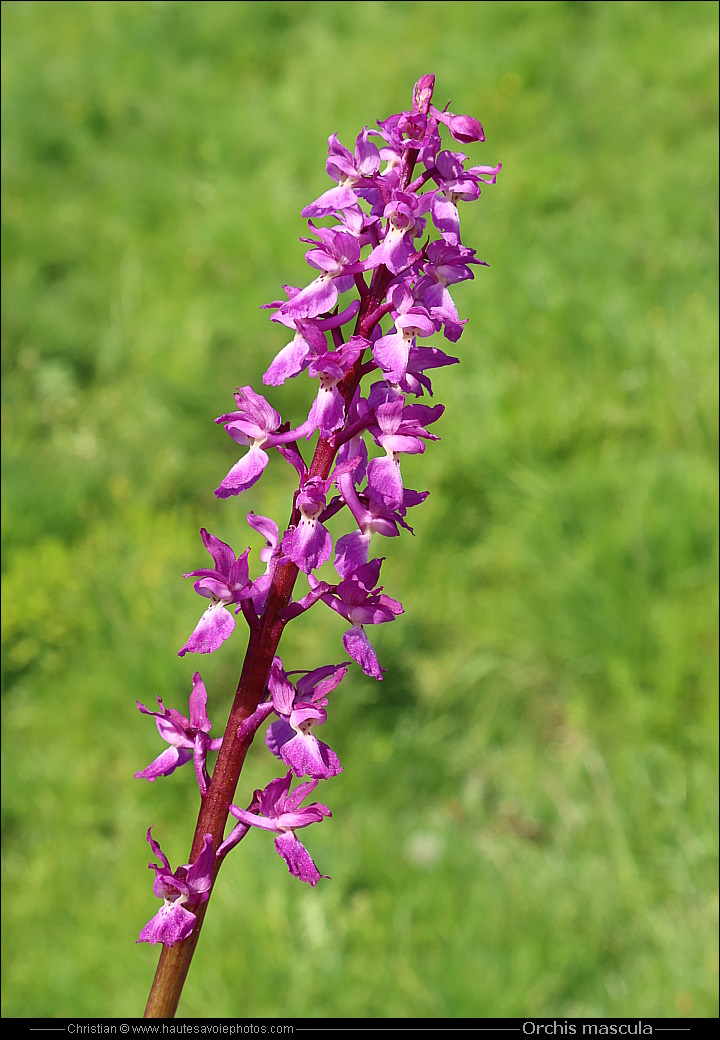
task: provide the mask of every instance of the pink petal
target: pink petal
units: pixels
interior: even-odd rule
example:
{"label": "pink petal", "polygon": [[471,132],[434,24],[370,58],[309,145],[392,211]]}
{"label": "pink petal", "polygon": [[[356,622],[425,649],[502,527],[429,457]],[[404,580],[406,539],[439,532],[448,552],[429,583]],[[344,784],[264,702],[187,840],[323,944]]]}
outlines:
{"label": "pink petal", "polygon": [[178,901],[174,903],[163,905],[157,913],[145,926],[140,933],[136,943],[147,942],[153,945],[159,942],[169,947],[191,935],[196,919],[194,914],[186,910]]}
{"label": "pink petal", "polygon": [[267,453],[259,447],[253,445],[250,450],[229,472],[215,492],[216,497],[225,499],[245,491],[255,483],[260,477],[269,460]]}
{"label": "pink petal", "polygon": [[363,628],[354,624],[353,627],[345,632],[342,638],[343,646],[350,655],[361,667],[364,673],[378,680],[382,680],[383,674],[376,654]]}
{"label": "pink petal", "polygon": [[330,534],[324,526],[317,520],[301,517],[299,524],[288,529],[283,537],[282,544],[282,552],[307,574],[327,561],[330,557],[332,549],[332,542]]}
{"label": "pink petal", "polygon": [[301,880],[315,886],[320,878],[329,877],[320,874],[311,857],[305,848],[292,832],[278,835],[275,839],[275,849],[284,858],[290,873]]}
{"label": "pink petal", "polygon": [[200,653],[210,653],[217,649],[230,635],[235,627],[235,619],[224,607],[222,603],[217,603],[212,605],[204,612],[191,636],[178,653],[182,658],[187,652]]}

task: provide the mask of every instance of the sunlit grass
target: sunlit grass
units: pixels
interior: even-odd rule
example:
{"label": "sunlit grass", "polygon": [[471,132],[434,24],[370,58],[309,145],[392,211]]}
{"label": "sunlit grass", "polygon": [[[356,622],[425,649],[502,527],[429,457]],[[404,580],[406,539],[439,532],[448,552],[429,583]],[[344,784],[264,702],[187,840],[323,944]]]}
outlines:
{"label": "sunlit grass", "polygon": [[[287,521],[292,474],[278,457],[245,501],[220,504],[211,493],[234,460],[233,445],[211,420],[231,406],[235,385],[254,384],[284,340],[259,306],[306,279],[299,210],[326,187],[325,141],[333,130],[350,146],[361,127],[408,104],[416,77],[434,70],[440,102],[481,117],[489,142],[469,153],[476,162],[504,162],[501,178],[464,217],[463,236],[491,266],[458,289],[462,366],[437,373],[434,392],[448,408],[424,457],[406,460],[406,483],[432,492],[411,519],[416,535],[381,545],[385,590],[403,601],[407,614],[377,631],[383,683],[353,673],[335,695],[325,734],[346,768],[321,791],[334,816],[306,833],[309,848],[328,880],[313,890],[292,880],[264,834],[251,834],[223,868],[179,1011],[188,1016],[716,1015],[717,359],[717,6],[706,3],[58,3],[3,4],[3,992],[4,1015],[134,1015],[142,1012],[158,953],[133,941],[155,909],[145,833],[150,823],[173,865],[186,861],[198,800],[189,769],[149,786],[131,778],[159,752],[156,731],[135,709],[135,699],[185,706],[196,662],[175,657],[197,619],[198,601],[182,572],[205,564],[201,525],[240,549],[261,543],[243,522],[249,509]],[[287,629],[281,652],[289,668],[342,660],[340,619],[319,608]],[[216,735],[222,729],[245,649],[241,635],[201,665]],[[303,381],[267,396],[292,421],[304,419],[312,389]],[[243,776],[241,801],[277,771],[258,741]]]}

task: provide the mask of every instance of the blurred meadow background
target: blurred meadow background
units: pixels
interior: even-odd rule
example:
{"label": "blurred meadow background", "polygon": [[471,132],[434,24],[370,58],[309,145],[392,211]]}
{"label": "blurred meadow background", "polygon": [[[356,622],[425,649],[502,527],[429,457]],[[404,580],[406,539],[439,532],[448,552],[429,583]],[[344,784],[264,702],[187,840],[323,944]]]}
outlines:
{"label": "blurred meadow background", "polygon": [[[463,364],[435,374],[435,399],[446,403],[439,443],[403,464],[406,484],[432,492],[412,518],[416,535],[381,544],[385,591],[403,601],[406,615],[374,633],[386,680],[378,684],[355,669],[335,695],[323,736],[339,754],[345,771],[318,791],[334,817],[304,834],[327,880],[314,890],[290,878],[268,835],[253,832],[223,867],[179,1008],[181,1016],[711,1016],[717,1014],[717,5],[713,3],[354,3],[2,3],[3,337],[2,345],[3,1005],[4,1016],[130,1016],[142,1013],[160,949],[133,943],[156,909],[145,832],[150,824],[173,866],[186,862],[199,798],[190,768],[151,785],[132,779],[165,746],[135,700],[185,708],[196,667],[207,683],[214,736],[222,732],[244,653],[242,629],[211,658],[177,658],[202,606],[182,572],[206,565],[201,525],[241,549],[262,544],[244,521],[250,508],[286,523],[292,474],[276,453],[262,482],[241,498],[219,503],[211,493],[239,454],[213,418],[232,407],[235,386],[254,384],[286,339],[259,306],[307,280],[300,209],[331,185],[324,168],[329,133],[352,147],[359,129],[406,107],[419,74],[436,73],[436,103],[481,119],[488,143],[466,146],[473,163],[504,163],[498,184],[461,213],[464,239],[490,264],[455,293],[467,329],[458,346]],[[322,607],[288,628],[280,649],[288,669],[342,660],[342,621]],[[267,396],[293,423],[305,418],[313,390],[305,377]],[[256,740],[237,800],[278,774],[278,764]]]}

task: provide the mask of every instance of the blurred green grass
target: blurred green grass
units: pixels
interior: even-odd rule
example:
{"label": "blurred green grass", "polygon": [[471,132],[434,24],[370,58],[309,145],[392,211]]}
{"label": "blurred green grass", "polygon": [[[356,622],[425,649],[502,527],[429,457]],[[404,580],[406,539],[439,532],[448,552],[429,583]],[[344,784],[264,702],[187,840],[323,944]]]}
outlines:
{"label": "blurred green grass", "polygon": [[[211,492],[235,457],[212,418],[229,407],[236,384],[255,383],[283,340],[258,306],[306,279],[299,210],[327,186],[323,157],[331,131],[351,145],[360,127],[407,106],[417,76],[434,70],[439,101],[481,118],[489,140],[471,158],[504,165],[498,185],[464,213],[463,238],[492,264],[456,294],[469,323],[460,344],[463,367],[438,374],[442,442],[405,465],[406,483],[432,491],[413,519],[417,536],[388,543],[383,582],[407,614],[376,634],[385,682],[353,675],[336,694],[326,733],[346,770],[322,791],[335,816],[308,833],[308,845],[328,880],[313,891],[291,880],[269,842],[253,834],[224,867],[179,1010],[183,1016],[708,1016],[717,1014],[717,6],[709,3],[2,3],[3,150],[2,549],[3,577],[3,1015],[124,1016],[142,1013],[158,952],[132,944],[154,909],[145,832],[150,823],[173,865],[186,860],[198,802],[190,774],[143,786],[131,776],[159,752],[157,736],[133,705],[157,694],[181,708],[198,662],[175,657],[197,617],[197,600],[181,572],[202,565],[201,525],[242,549],[248,509],[286,520],[288,473],[277,461],[243,503],[217,503]],[[281,651],[289,668],[341,659],[339,619],[317,611],[288,628]],[[241,640],[201,663],[217,733],[227,712],[242,658]],[[303,418],[310,387],[302,382],[270,396],[286,417]],[[241,782],[246,793],[277,771],[259,745]]]}

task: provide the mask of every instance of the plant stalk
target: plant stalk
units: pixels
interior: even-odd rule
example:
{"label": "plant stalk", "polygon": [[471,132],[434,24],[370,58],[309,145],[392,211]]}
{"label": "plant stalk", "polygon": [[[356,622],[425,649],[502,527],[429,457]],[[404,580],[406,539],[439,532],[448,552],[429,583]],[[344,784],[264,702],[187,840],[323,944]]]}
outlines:
{"label": "plant stalk", "polygon": [[[264,697],[272,664],[285,623],[280,614],[289,605],[299,570],[294,563],[288,562],[276,568],[259,627],[252,629],[237,690],[207,793],[202,801],[188,863],[194,863],[202,850],[204,835],[210,833],[213,838],[213,849],[217,850],[222,842],[229,812],[253,733],[240,742],[236,735],[241,725],[256,709]],[[163,946],[144,1014],[144,1018],[171,1018],[175,1015],[184,983],[195,951],[206,912],[222,860],[216,857],[213,869],[212,884],[208,897],[196,910],[196,923],[190,936],[171,947]],[[356,321],[355,334],[368,338],[380,316],[376,313],[394,275],[383,265],[374,270],[367,294],[363,297]],[[338,449],[331,437],[318,440],[308,476],[328,478]],[[338,385],[348,411],[362,376],[362,354]],[[417,156],[415,149],[409,149],[404,157],[402,179],[405,187],[410,181]]]}

